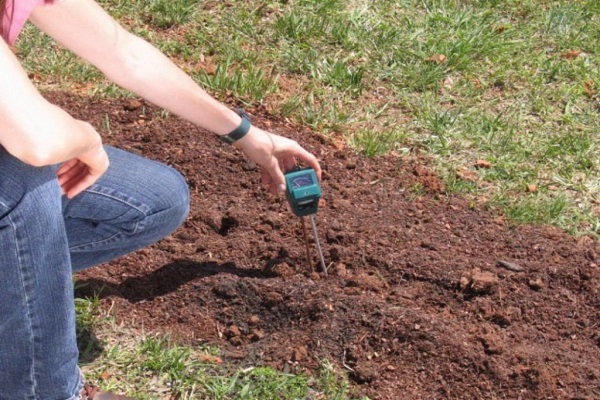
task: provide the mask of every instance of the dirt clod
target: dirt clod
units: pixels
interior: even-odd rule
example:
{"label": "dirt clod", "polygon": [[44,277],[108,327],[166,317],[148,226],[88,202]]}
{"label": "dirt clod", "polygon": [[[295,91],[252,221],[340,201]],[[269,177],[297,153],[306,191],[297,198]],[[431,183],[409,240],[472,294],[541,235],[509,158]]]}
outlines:
{"label": "dirt clod", "polygon": [[298,348],[294,349],[292,356],[292,360],[298,362],[303,360],[307,358],[308,354],[308,349],[304,346],[299,346]]}
{"label": "dirt clod", "polygon": [[262,339],[266,336],[265,332],[259,329],[253,329],[250,335],[250,340],[255,341],[257,341]]}
{"label": "dirt clod", "polygon": [[544,288],[544,284],[541,278],[533,278],[535,279],[530,279],[528,283],[530,288],[534,290],[538,291]]}
{"label": "dirt clod", "polygon": [[227,338],[237,337],[241,336],[241,332],[240,328],[234,325],[232,325],[225,330],[224,333]]}
{"label": "dirt clod", "polygon": [[142,107],[143,105],[143,103],[141,101],[133,99],[129,99],[131,100],[126,101],[123,107],[125,110],[129,111],[133,111],[138,109]]}
{"label": "dirt clod", "polygon": [[475,269],[467,276],[461,277],[460,284],[462,291],[477,295],[487,295],[493,293],[496,289],[498,285],[498,277],[490,272],[484,271],[480,271],[479,269]]}

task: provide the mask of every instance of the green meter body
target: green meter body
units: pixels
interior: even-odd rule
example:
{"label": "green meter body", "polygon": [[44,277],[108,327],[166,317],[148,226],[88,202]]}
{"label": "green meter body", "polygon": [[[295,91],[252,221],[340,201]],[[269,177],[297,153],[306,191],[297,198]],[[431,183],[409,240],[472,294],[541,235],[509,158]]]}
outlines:
{"label": "green meter body", "polygon": [[318,210],[319,200],[322,196],[322,192],[314,169],[310,168],[304,169],[295,169],[285,174],[286,184],[286,196],[294,214],[299,217],[316,214]]}

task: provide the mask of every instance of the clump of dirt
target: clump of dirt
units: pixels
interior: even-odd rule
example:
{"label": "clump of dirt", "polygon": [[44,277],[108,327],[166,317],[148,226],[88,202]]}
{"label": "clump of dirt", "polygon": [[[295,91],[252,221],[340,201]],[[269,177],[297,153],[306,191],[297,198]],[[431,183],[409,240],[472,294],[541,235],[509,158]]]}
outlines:
{"label": "clump of dirt", "polygon": [[[298,140],[320,158],[324,171],[322,185],[325,203],[316,217],[330,274],[326,278],[320,271],[318,259],[306,260],[301,223],[291,214],[284,199],[267,194],[260,184],[257,167],[234,150],[178,118],[159,116],[156,109],[139,101],[79,99],[62,93],[48,93],[47,98],[100,127],[107,117],[111,120],[105,142],[173,165],[187,177],[192,193],[191,213],[182,228],[152,247],[77,275],[87,291],[102,290],[103,305],[114,307],[118,317],[132,326],[150,330],[176,332],[183,342],[215,344],[224,351],[223,358],[242,364],[269,365],[284,371],[311,373],[326,358],[350,374],[354,393],[377,399],[459,398],[580,399],[600,398],[600,276],[598,243],[586,237],[576,239],[552,227],[509,227],[497,216],[476,208],[463,199],[445,194],[443,185],[423,160],[392,157],[366,159],[348,150],[340,150],[307,129],[298,129],[259,110],[253,110],[254,123]],[[410,192],[409,187],[426,187],[426,194]]]}

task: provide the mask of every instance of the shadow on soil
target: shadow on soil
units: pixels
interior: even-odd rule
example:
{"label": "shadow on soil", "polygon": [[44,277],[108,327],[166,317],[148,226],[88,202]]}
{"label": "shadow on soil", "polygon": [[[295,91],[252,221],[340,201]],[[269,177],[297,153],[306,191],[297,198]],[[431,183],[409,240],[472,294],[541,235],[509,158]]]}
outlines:
{"label": "shadow on soil", "polygon": [[163,296],[175,291],[182,286],[191,281],[205,278],[219,274],[228,274],[235,275],[241,278],[248,278],[267,279],[277,275],[261,270],[251,270],[239,268],[232,262],[221,263],[211,262],[196,262],[188,260],[176,260],[146,275],[131,277],[124,280],[120,283],[116,284],[103,279],[93,278],[78,279],[75,292],[75,296],[79,298],[90,298],[96,296],[102,299],[114,296],[120,297],[132,303],[148,300]]}

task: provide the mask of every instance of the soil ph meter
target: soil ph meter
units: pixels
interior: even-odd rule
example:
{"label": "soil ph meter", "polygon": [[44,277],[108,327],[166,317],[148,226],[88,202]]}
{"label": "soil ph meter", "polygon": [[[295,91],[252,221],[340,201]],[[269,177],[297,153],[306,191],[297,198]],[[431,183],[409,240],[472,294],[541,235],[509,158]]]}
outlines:
{"label": "soil ph meter", "polygon": [[308,216],[311,222],[315,239],[315,243],[319,254],[322,268],[325,275],[327,275],[327,271],[316,227],[315,216],[318,210],[319,201],[322,196],[322,192],[314,169],[310,168],[304,169],[295,169],[285,174],[286,184],[286,197],[294,214],[302,219],[308,259],[310,260],[310,255],[306,230],[303,217]]}

